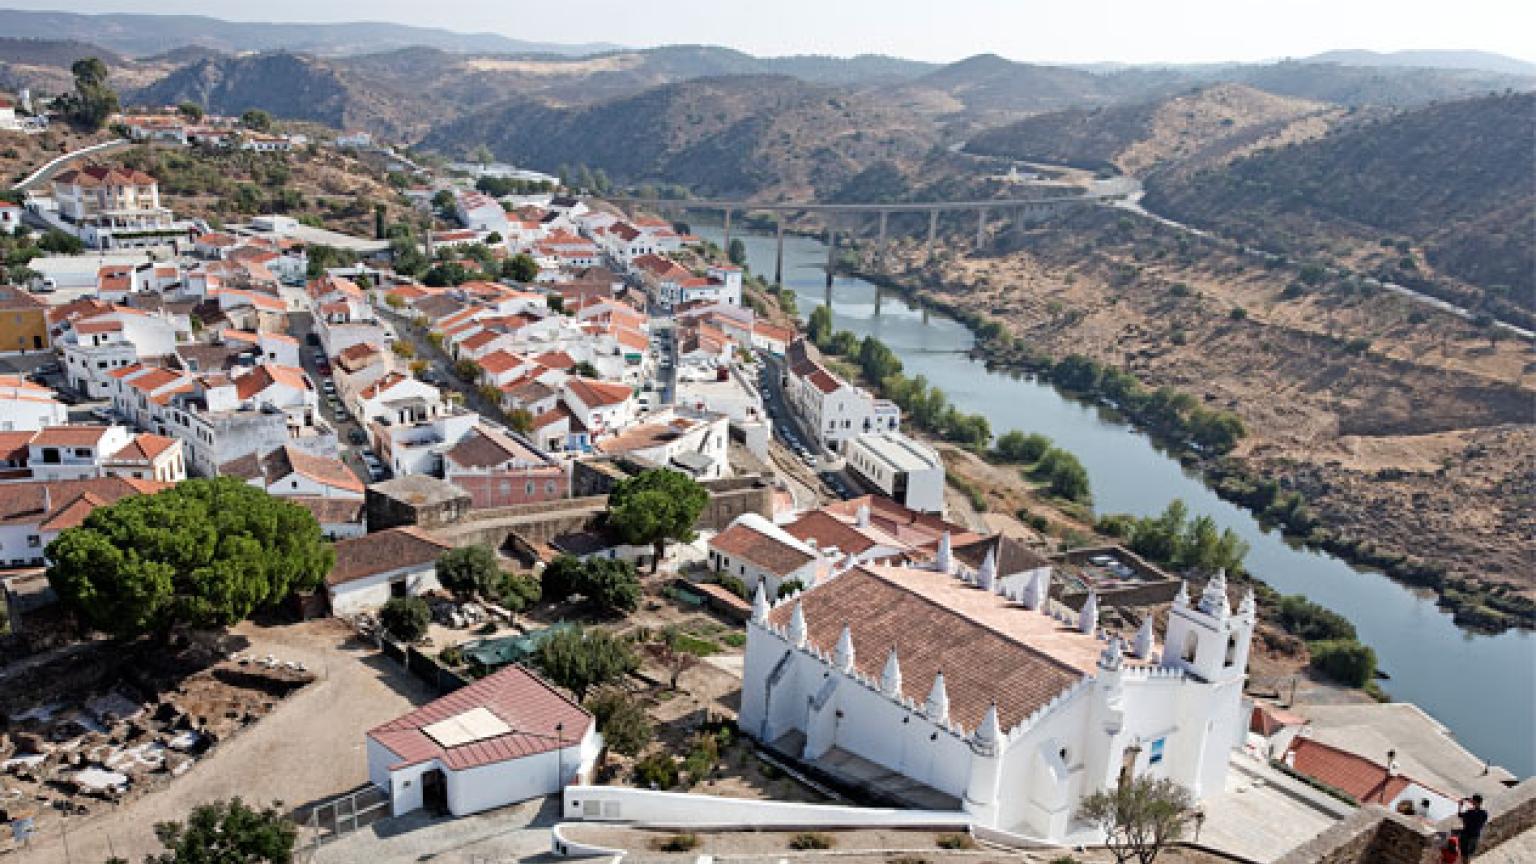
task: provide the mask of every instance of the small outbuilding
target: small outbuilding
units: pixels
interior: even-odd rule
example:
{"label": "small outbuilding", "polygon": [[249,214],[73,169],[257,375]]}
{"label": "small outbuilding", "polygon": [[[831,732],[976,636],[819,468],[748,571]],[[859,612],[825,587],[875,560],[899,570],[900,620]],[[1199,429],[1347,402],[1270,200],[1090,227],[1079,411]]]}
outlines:
{"label": "small outbuilding", "polygon": [[435,575],[436,560],[454,547],[416,526],[393,528],[342,541],[335,545],[335,565],[325,580],[333,615],[343,616],[376,610],[384,605],[393,597],[416,596],[442,588]]}
{"label": "small outbuilding", "polygon": [[393,816],[424,808],[434,813],[462,816],[557,792],[569,783],[587,783],[603,744],[592,715],[522,665],[512,665],[366,733],[369,780],[390,796]]}

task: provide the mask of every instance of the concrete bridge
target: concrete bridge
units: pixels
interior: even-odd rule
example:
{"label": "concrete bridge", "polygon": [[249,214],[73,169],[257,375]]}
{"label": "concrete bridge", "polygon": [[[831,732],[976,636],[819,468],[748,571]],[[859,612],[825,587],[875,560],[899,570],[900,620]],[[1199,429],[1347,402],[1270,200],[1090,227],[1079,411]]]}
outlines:
{"label": "concrete bridge", "polygon": [[[730,244],[734,212],[766,211],[778,214],[812,213],[828,215],[828,279],[830,283],[836,258],[838,230],[834,220],[840,216],[873,217],[877,222],[877,260],[883,263],[886,257],[890,216],[894,214],[926,214],[928,218],[926,248],[929,258],[934,254],[940,213],[974,213],[976,217],[976,242],[978,246],[985,244],[990,216],[1002,216],[1017,226],[1038,221],[1077,207],[1110,201],[1123,196],[1117,194],[1088,192],[1083,195],[1039,198],[966,200],[932,202],[834,203],[810,201],[767,202],[715,199],[670,199],[635,197],[610,197],[605,199],[618,205],[646,207],[667,212],[706,211],[722,213],[725,245]],[[784,220],[779,218],[776,229],[775,284],[782,285],[784,237]]]}

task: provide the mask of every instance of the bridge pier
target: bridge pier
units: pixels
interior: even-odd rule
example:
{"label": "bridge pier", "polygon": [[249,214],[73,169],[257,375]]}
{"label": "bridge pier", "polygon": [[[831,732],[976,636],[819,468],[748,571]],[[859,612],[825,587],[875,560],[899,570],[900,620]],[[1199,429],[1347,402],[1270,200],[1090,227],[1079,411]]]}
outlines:
{"label": "bridge pier", "polygon": [[877,266],[882,270],[886,270],[887,258],[887,232],[889,211],[881,210],[878,215]]}
{"label": "bridge pier", "polygon": [[984,246],[986,238],[987,212],[987,208],[978,208],[978,220],[976,232],[975,246],[978,251]]}
{"label": "bridge pier", "polygon": [[781,214],[776,220],[776,244],[774,284],[782,289],[783,283],[784,236],[784,222]]}
{"label": "bridge pier", "polygon": [[939,211],[936,208],[929,211],[929,220],[927,240],[926,255],[927,261],[931,264],[935,256],[936,241]]}
{"label": "bridge pier", "polygon": [[827,239],[828,255],[826,265],[826,286],[828,290],[828,297],[830,300],[830,290],[833,284],[837,258],[837,231],[829,224],[827,231]]}

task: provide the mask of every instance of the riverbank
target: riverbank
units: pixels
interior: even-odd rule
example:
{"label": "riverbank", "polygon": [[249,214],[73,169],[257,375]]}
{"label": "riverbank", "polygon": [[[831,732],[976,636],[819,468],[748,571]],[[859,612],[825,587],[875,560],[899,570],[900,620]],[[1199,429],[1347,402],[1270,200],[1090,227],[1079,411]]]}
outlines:
{"label": "riverbank", "polygon": [[[1191,279],[1187,283],[1135,274],[1112,286],[1091,265],[1053,272],[1029,249],[970,261],[944,258],[931,267],[917,251],[894,255],[902,271],[858,274],[964,323],[977,336],[973,353],[995,369],[1036,376],[1080,400],[1127,419],[1200,474],[1225,499],[1245,507],[1295,541],[1383,571],[1405,584],[1430,590],[1461,626],[1484,632],[1536,626],[1536,609],[1528,566],[1531,544],[1517,467],[1535,439],[1528,425],[1508,421],[1527,414],[1531,392],[1513,344],[1467,345],[1465,339],[1445,339],[1428,365],[1409,321],[1398,344],[1360,347],[1349,334],[1359,310],[1331,308],[1327,337],[1289,327],[1298,311],[1264,299],[1237,273],[1225,273],[1252,306],[1219,304],[1194,266],[1168,268]],[[1183,393],[1190,414],[1237,414],[1248,434],[1229,456],[1166,416],[1168,400],[1139,412],[1123,396],[1127,375],[1150,391],[1164,386]],[[1027,256],[1036,273],[1009,270],[1016,256]],[[1327,298],[1308,298],[1311,306],[1328,306]],[[1263,282],[1263,270],[1246,278]]]}

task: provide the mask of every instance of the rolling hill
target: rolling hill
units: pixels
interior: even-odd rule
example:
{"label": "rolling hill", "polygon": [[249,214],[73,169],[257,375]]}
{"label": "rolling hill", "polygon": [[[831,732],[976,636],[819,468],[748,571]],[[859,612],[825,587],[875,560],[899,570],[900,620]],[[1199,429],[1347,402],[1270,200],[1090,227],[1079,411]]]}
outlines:
{"label": "rolling hill", "polygon": [[284,50],[325,55],[352,54],[412,46],[436,47],[446,50],[471,52],[589,54],[619,47],[607,44],[567,45],[518,40],[491,33],[464,34],[446,30],[380,22],[320,23],[266,23],[229,21],[206,16],[130,14],[82,14],[67,12],[10,10],[0,9],[0,32],[13,37],[92,42],[129,56],[144,57],[191,45],[217,49],[223,52]]}
{"label": "rolling hill", "polygon": [[701,194],[778,196],[805,195],[836,189],[874,163],[916,164],[932,149],[938,138],[930,123],[881,102],[784,76],[728,76],[670,84],[594,105],[563,107],[517,98],[433,129],[421,146],[461,155],[483,141],[501,159],[550,170],[562,164],[585,164],[623,182],[662,180],[686,184]]}
{"label": "rolling hill", "polygon": [[1091,108],[1079,108],[1039,115],[979,133],[967,142],[966,151],[978,155],[1070,165],[1095,170],[1108,170],[1140,176],[1170,164],[1197,161],[1208,167],[1267,137],[1283,135],[1294,123],[1329,113],[1329,106],[1317,102],[1277,96],[1242,85],[1220,84],[1162,100]]}
{"label": "rolling hill", "polygon": [[1304,58],[1302,62],[1360,66],[1456,69],[1529,76],[1536,75],[1536,64],[1497,53],[1472,50],[1408,50],[1389,52],[1378,52],[1366,50],[1334,50]]}
{"label": "rolling hill", "polygon": [[[1153,177],[1144,203],[1152,210],[1263,246],[1309,253],[1348,236],[1369,243],[1380,237],[1407,238],[1423,248],[1427,261],[1437,269],[1482,289],[1471,305],[1536,310],[1536,163],[1531,158],[1531,141],[1536,140],[1536,94],[1505,94],[1445,103],[1340,127],[1325,137],[1247,156],[1217,170]],[[1392,276],[1407,283],[1416,280],[1411,267]]]}

